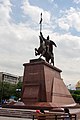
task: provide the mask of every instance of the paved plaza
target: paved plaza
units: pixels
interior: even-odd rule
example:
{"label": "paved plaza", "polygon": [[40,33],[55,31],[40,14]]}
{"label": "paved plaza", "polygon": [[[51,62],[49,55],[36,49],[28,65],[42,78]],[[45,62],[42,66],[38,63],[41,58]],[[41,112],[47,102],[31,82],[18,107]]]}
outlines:
{"label": "paved plaza", "polygon": [[9,117],[4,117],[0,116],[0,120],[31,120],[33,119],[21,118]]}
{"label": "paved plaza", "polygon": [[[0,120],[33,120],[29,118],[24,118],[12,117],[8,117],[0,116]],[[77,120],[80,120],[80,108],[76,108],[78,109],[70,109],[70,113],[74,113],[78,115],[77,118],[78,116]],[[22,109],[22,111],[27,111],[24,109]],[[4,109],[3,107],[2,109]],[[16,110],[16,109],[15,108],[15,110]],[[19,108],[19,110],[20,110],[20,109]],[[31,109],[31,111],[32,111],[32,110]]]}

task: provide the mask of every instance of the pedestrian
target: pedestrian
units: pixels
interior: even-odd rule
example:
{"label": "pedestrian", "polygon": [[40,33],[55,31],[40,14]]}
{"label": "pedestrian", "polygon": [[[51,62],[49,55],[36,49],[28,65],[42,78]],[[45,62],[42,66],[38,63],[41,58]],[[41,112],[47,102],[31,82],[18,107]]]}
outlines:
{"label": "pedestrian", "polygon": [[66,115],[64,120],[72,120],[70,119],[71,117],[71,116],[68,108],[64,108],[64,112]]}
{"label": "pedestrian", "polygon": [[42,109],[40,109],[40,113],[45,114],[44,110]]}

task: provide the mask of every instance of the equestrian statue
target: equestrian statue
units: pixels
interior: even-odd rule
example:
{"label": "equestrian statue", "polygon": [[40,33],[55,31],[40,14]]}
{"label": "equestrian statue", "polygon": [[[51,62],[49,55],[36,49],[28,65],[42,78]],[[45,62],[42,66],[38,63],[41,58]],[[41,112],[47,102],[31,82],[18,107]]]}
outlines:
{"label": "equestrian statue", "polygon": [[36,57],[38,55],[40,55],[39,59],[40,58],[43,56],[48,63],[49,63],[51,59],[51,63],[53,64],[54,67],[54,57],[53,48],[53,44],[56,48],[57,46],[53,41],[49,39],[49,34],[46,39],[45,37],[44,39],[42,32],[41,33],[42,27],[42,12],[41,14],[40,27],[40,36],[39,37],[40,41],[40,45],[38,49],[36,47],[35,49],[35,53]]}

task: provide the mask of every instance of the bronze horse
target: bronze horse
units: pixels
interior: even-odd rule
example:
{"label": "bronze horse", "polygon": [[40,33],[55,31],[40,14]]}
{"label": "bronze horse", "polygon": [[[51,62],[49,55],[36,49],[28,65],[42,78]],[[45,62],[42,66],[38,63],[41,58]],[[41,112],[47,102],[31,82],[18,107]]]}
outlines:
{"label": "bronze horse", "polygon": [[[49,40],[48,36],[49,37],[48,35],[47,39],[44,38],[41,32],[39,37],[40,39],[40,46],[37,50],[37,48],[35,48],[35,54],[36,56],[39,55],[41,56],[38,58],[41,58],[42,56],[46,58],[45,59],[49,64],[50,59],[51,61],[51,62],[53,65],[54,67],[54,58],[53,51],[52,53],[53,47],[51,46],[55,45],[56,48],[56,45],[53,41]],[[47,48],[47,44],[45,43],[48,43],[49,51]]]}

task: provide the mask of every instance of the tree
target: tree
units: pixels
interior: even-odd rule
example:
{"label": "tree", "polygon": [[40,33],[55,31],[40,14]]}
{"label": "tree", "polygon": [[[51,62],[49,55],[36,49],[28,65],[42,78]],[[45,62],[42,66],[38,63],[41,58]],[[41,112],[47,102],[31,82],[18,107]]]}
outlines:
{"label": "tree", "polygon": [[76,103],[80,103],[80,90],[70,90],[70,92],[72,96]]}
{"label": "tree", "polygon": [[0,81],[0,101],[1,103],[2,91],[2,83]]}
{"label": "tree", "polygon": [[8,99],[12,96],[15,96],[17,98],[15,99],[21,98],[21,91],[16,91],[16,89],[21,90],[22,90],[22,82],[18,82],[17,84],[13,84],[6,82],[2,82],[4,83],[0,82],[0,102],[2,98],[4,99]]}
{"label": "tree", "polygon": [[16,89],[16,95],[17,99],[21,98],[22,85],[22,82],[19,81],[17,84]]}

